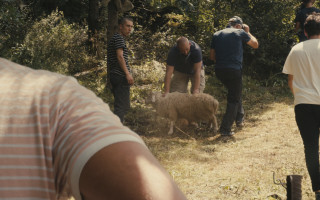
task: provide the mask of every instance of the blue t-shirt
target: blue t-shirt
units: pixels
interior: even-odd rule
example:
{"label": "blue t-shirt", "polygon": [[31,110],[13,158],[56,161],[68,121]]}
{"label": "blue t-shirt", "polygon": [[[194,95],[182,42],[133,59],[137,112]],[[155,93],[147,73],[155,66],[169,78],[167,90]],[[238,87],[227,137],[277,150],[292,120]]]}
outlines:
{"label": "blue t-shirt", "polygon": [[242,67],[243,55],[243,43],[247,43],[251,39],[248,33],[241,29],[231,28],[233,27],[229,28],[226,28],[215,33],[214,34],[211,43],[211,49],[214,49],[216,54],[216,63],[215,68],[217,69],[226,68],[239,69],[239,71]]}
{"label": "blue t-shirt", "polygon": [[167,65],[172,66],[175,68],[173,69],[182,73],[191,74],[195,73],[194,72],[193,67],[195,63],[198,63],[202,61],[202,52],[200,46],[194,42],[190,40],[188,41],[191,43],[190,50],[188,55],[185,55],[181,54],[176,44],[173,48],[171,48],[168,54],[167,61]]}

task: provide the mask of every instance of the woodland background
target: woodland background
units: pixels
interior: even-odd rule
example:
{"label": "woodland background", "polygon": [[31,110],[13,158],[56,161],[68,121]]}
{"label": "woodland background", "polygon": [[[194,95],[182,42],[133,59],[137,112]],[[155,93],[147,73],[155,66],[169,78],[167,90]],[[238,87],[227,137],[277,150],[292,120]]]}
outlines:
{"label": "woodland background", "polygon": [[[125,120],[125,124],[141,136],[151,151],[168,171],[188,198],[193,200],[264,199],[285,199],[286,189],[273,183],[273,174],[285,183],[286,174],[303,174],[303,199],[314,199],[309,177],[305,166],[302,142],[294,120],[293,99],[287,85],[287,76],[281,73],[284,62],[292,46],[297,43],[297,37],[293,31],[295,15],[300,6],[300,0],[130,0],[47,0],[0,0],[0,56],[35,69],[43,69],[76,77],[79,83],[93,91],[113,108],[112,92],[106,87],[107,68],[106,61],[108,39],[116,29],[117,19],[125,14],[134,18],[134,31],[128,40],[128,46],[130,50],[130,63],[134,72],[135,85],[131,87],[131,97],[132,107]],[[172,135],[167,135],[168,129],[167,120],[156,118],[151,106],[144,103],[151,90],[162,90],[165,70],[165,62],[168,51],[179,36],[185,36],[199,44],[203,50],[204,62],[206,66],[206,87],[204,92],[211,94],[221,103],[217,116],[219,124],[225,111],[226,101],[226,90],[214,75],[214,64],[208,63],[208,57],[211,38],[214,32],[225,27],[229,18],[235,15],[239,15],[250,28],[250,32],[258,39],[260,46],[256,51],[247,46],[244,51],[243,102],[246,113],[245,128],[236,131],[235,137],[225,138],[215,134],[202,123],[199,128],[189,127],[181,127]],[[318,0],[315,6],[319,8]]]}
{"label": "woodland background", "polygon": [[115,31],[114,24],[120,15],[126,15],[133,16],[135,29],[128,42],[131,52],[131,65],[141,65],[153,61],[164,63],[169,49],[178,37],[183,35],[196,42],[202,47],[205,62],[208,74],[213,71],[213,66],[207,61],[211,37],[214,32],[225,27],[229,18],[235,15],[241,16],[246,24],[250,25],[250,30],[259,40],[260,46],[259,50],[253,50],[248,47],[245,51],[244,62],[244,73],[249,76],[260,81],[267,86],[281,83],[282,79],[280,73],[287,54],[297,38],[293,31],[293,21],[300,4],[298,0],[174,0],[132,0],[133,8],[126,12],[115,7],[116,2],[131,3],[127,0],[4,0],[0,0],[0,56],[36,69],[44,69],[78,77],[89,70],[99,71],[103,69],[104,73],[97,73],[95,77],[86,76],[84,81],[87,86],[96,91],[98,95],[102,93],[99,89],[103,88],[106,64],[106,46],[108,37]]}

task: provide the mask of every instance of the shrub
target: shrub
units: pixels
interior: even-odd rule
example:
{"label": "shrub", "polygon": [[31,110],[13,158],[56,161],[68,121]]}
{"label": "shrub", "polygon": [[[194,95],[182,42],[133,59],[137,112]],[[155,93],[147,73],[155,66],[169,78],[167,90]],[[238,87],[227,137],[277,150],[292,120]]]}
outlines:
{"label": "shrub", "polygon": [[12,59],[17,62],[26,65],[35,69],[43,69],[70,75],[90,69],[99,65],[100,61],[99,61],[88,55],[86,50],[87,34],[87,27],[81,27],[75,24],[68,24],[64,17],[62,12],[54,11],[52,14],[34,23],[27,34],[23,42],[12,49]]}
{"label": "shrub", "polygon": [[132,66],[133,73],[135,81],[135,83],[139,85],[156,84],[163,83],[165,72],[165,65],[153,60],[154,61],[144,63],[143,65],[137,66]]}
{"label": "shrub", "polygon": [[14,46],[18,43],[21,43],[23,40],[27,31],[31,24],[31,21],[28,16],[29,12],[28,7],[18,7],[14,2],[4,0],[0,0],[0,37],[0,57],[10,57],[10,48]]}

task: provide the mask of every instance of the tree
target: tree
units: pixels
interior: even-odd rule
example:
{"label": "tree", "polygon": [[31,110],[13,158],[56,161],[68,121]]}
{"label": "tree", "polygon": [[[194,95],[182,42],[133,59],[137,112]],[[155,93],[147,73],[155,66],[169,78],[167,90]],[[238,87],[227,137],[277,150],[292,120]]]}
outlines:
{"label": "tree", "polygon": [[132,9],[133,8],[133,4],[128,0],[111,0],[108,5],[108,17],[107,40],[109,40],[114,34],[117,31],[118,27],[118,20],[119,14],[126,12]]}

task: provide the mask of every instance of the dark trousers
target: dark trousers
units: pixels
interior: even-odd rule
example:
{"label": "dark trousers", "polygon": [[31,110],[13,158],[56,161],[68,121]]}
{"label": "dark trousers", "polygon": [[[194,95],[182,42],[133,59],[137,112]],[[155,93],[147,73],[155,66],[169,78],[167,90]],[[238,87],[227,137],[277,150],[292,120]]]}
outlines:
{"label": "dark trousers", "polygon": [[308,171],[311,179],[313,192],[314,191],[320,190],[320,184],[319,161],[319,139],[320,117],[320,105],[304,104],[299,104],[295,106],[295,115],[297,124],[303,141],[305,154],[305,158]]}
{"label": "dark trousers", "polygon": [[110,82],[112,87],[112,91],[114,98],[114,114],[115,114],[120,118],[121,122],[123,122],[125,114],[127,113],[130,108],[130,86],[127,81],[126,77],[119,76],[117,75],[111,74],[110,77]]}
{"label": "dark trousers", "polygon": [[220,132],[230,132],[234,121],[242,122],[243,120],[244,114],[244,110],[242,104],[242,72],[241,70],[231,69],[216,69],[215,72],[217,77],[223,84],[227,89],[228,92],[227,97],[227,107],[222,122],[220,126]]}

